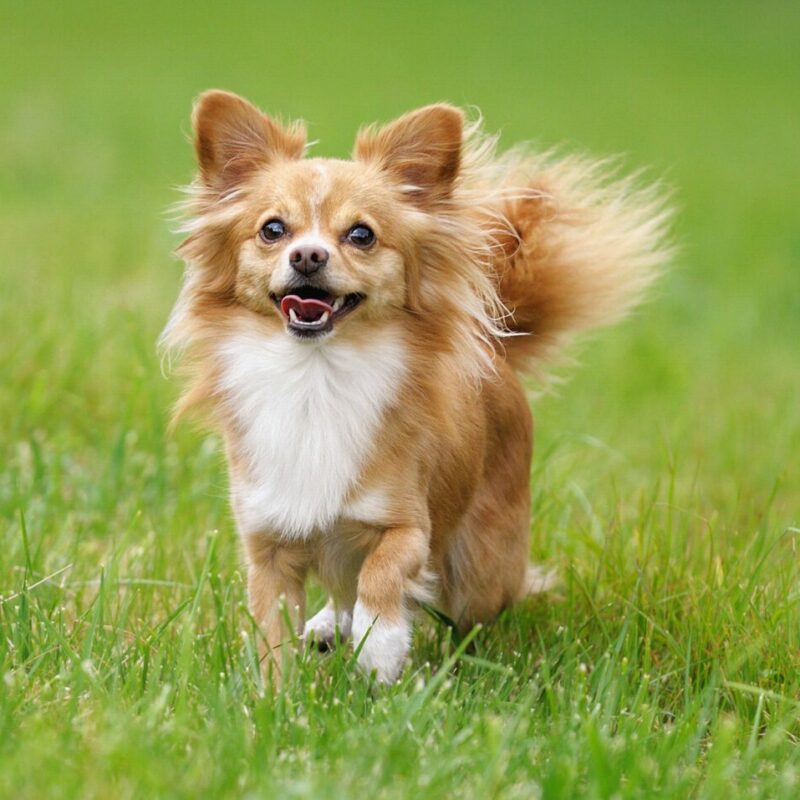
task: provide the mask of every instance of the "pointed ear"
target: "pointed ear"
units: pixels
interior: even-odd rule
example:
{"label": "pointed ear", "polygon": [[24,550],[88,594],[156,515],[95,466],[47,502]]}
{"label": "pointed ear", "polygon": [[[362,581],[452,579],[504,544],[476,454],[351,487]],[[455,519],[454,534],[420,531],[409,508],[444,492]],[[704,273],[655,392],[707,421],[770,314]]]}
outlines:
{"label": "pointed ear", "polygon": [[305,130],[301,124],[295,123],[288,129],[281,126],[244,99],[234,94],[212,89],[202,94],[195,104],[192,117],[195,149],[201,178],[206,185],[220,191],[231,189],[252,172],[278,158],[301,158],[305,143]]}
{"label": "pointed ear", "polygon": [[464,116],[458,108],[444,104],[436,104],[414,111],[379,129],[373,127],[361,131],[357,137],[354,154],[357,160],[376,162],[402,184],[410,197],[423,205],[448,197],[460,167]]}

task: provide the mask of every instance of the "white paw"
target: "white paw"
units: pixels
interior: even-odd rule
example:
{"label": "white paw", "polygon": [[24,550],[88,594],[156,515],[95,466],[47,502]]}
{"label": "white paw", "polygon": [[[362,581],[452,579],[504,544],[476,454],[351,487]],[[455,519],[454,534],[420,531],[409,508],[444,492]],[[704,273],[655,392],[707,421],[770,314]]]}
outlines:
{"label": "white paw", "polygon": [[374,671],[379,682],[387,684],[395,683],[400,674],[410,647],[412,627],[410,622],[405,618],[395,621],[385,621],[358,601],[354,607],[352,630],[354,647],[362,646],[358,658],[359,667],[368,675]]}
{"label": "white paw", "polygon": [[340,641],[344,642],[349,637],[351,629],[351,612],[344,610],[336,611],[333,604],[329,602],[325,607],[305,623],[303,634],[304,639],[315,643],[320,650],[332,649],[336,642],[336,628],[338,624]]}

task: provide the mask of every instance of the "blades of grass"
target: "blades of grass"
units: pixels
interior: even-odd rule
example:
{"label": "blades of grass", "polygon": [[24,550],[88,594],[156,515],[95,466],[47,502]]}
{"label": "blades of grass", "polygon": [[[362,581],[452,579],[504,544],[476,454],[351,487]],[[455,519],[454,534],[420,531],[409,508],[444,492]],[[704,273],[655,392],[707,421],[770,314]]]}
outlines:
{"label": "blades of grass", "polygon": [[[25,588],[25,592],[29,592],[44,584],[49,583],[54,578],[62,574],[72,568],[73,564],[67,564]],[[12,601],[21,595],[23,592],[17,592],[7,597],[0,597],[0,606]]]}
{"label": "blades of grass", "polygon": [[494,662],[464,652],[461,657],[461,661],[481,668],[490,671],[508,676],[512,676],[516,674],[514,668],[510,666]]}
{"label": "blades of grass", "polygon": [[754,755],[758,741],[761,721],[765,700],[765,696],[762,691],[758,697],[758,701],[756,711],[751,728],[746,752],[748,756],[752,757]]}
{"label": "blades of grass", "polygon": [[763,697],[791,707],[800,712],[800,701],[794,698],[788,697],[772,690],[767,690],[760,687],[733,681],[726,680],[721,683],[725,688],[735,692],[739,692],[760,698]]}
{"label": "blades of grass", "polygon": [[96,634],[102,625],[104,609],[105,589],[105,569],[101,568],[99,588],[96,596],[93,602],[94,610],[89,629],[86,635],[81,653],[81,657],[85,661],[91,658],[93,648]]}
{"label": "blades of grass", "polygon": [[33,570],[26,521],[24,511],[21,507],[19,510],[19,515],[20,531],[22,540],[24,557],[25,557],[25,575],[23,583],[27,585],[27,578],[31,575]]}
{"label": "blades of grass", "polygon": [[176,686],[176,714],[185,711],[188,703],[187,692],[190,678],[193,673],[192,664],[196,643],[197,620],[199,612],[201,598],[210,573],[216,550],[218,536],[215,531],[207,537],[207,551],[188,610],[188,614],[182,628],[176,666],[177,671]]}
{"label": "blades of grass", "polygon": [[471,643],[483,626],[477,624],[464,637],[453,653],[447,658],[433,677],[420,691],[411,698],[403,718],[403,724],[399,730],[403,731],[420,709],[446,679],[454,665],[460,660]]}
{"label": "blades of grass", "polygon": [[446,627],[450,630],[453,642],[458,646],[461,642],[463,638],[457,623],[443,612],[427,603],[421,600],[418,604],[426,614],[427,614],[436,622]]}

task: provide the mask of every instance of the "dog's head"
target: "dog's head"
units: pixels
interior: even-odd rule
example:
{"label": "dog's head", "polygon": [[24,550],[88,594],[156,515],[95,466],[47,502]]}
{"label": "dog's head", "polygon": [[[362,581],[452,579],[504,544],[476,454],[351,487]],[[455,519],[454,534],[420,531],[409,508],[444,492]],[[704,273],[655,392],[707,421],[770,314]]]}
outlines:
{"label": "dog's head", "polygon": [[243,307],[261,316],[269,326],[303,340],[317,340],[345,330],[366,330],[395,316],[417,314],[425,294],[425,261],[445,262],[459,255],[458,230],[448,228],[447,218],[453,219],[453,194],[462,162],[463,112],[449,105],[434,105],[415,111],[384,127],[364,129],[357,138],[352,162],[304,157],[305,133],[301,125],[281,126],[239,96],[213,90],[200,96],[193,118],[199,172],[189,237],[181,248],[188,261],[205,272],[205,289],[229,305]]}

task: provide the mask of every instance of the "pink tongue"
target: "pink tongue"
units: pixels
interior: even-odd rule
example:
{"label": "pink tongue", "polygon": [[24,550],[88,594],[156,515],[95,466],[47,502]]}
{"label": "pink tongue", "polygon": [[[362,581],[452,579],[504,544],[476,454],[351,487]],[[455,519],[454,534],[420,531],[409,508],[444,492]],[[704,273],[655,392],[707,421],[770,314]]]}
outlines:
{"label": "pink tongue", "polygon": [[321,318],[326,311],[332,314],[334,309],[327,303],[323,301],[315,299],[303,299],[295,295],[287,295],[282,298],[280,306],[283,314],[288,318],[290,309],[294,309],[298,319],[304,322],[314,322]]}

